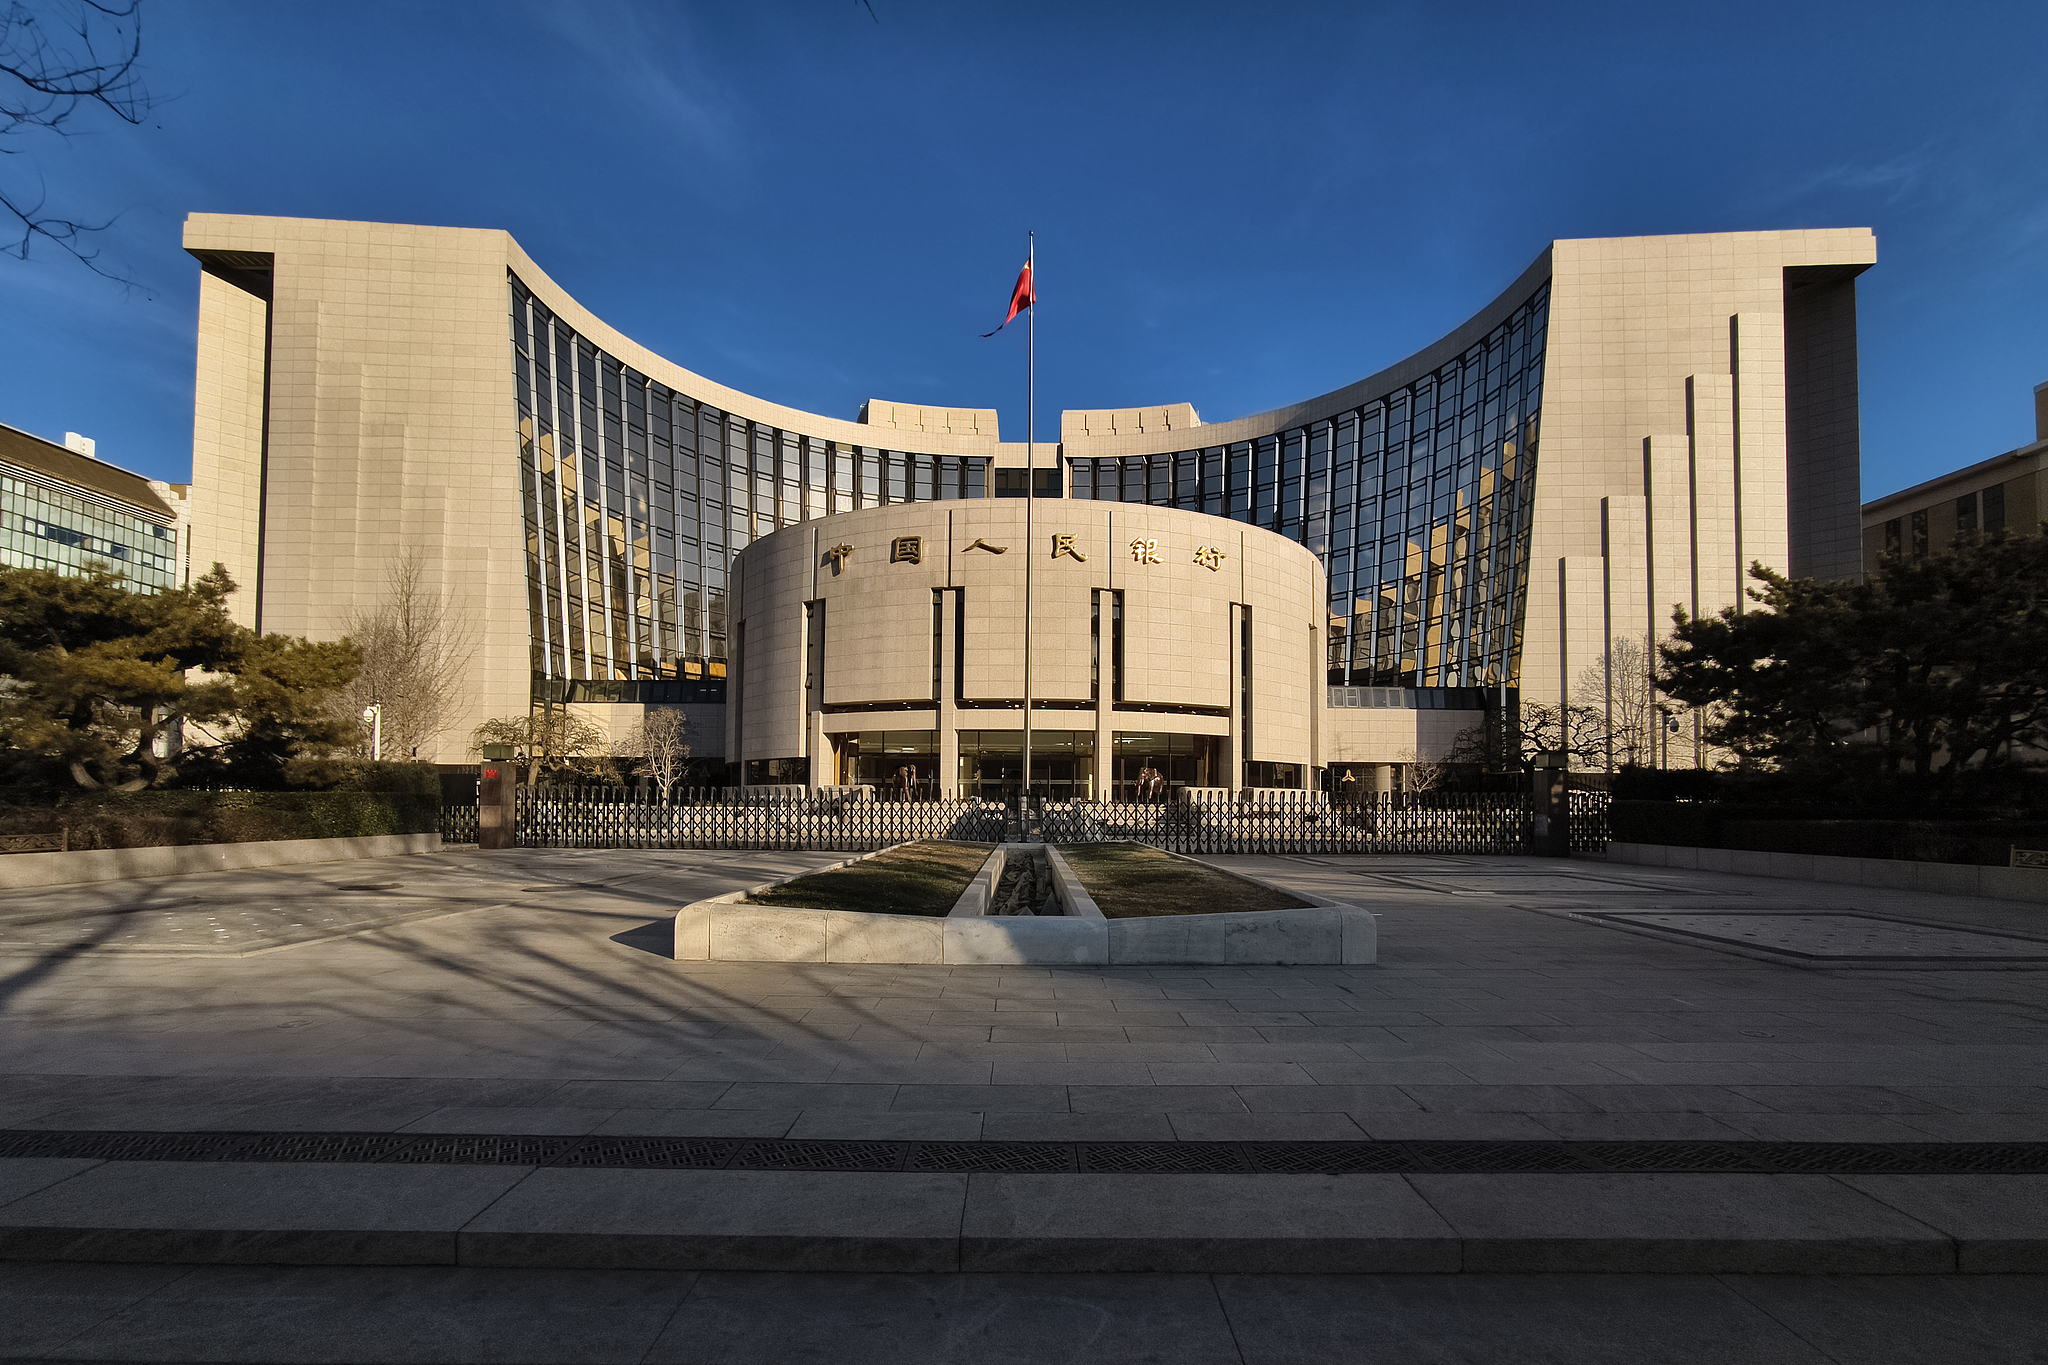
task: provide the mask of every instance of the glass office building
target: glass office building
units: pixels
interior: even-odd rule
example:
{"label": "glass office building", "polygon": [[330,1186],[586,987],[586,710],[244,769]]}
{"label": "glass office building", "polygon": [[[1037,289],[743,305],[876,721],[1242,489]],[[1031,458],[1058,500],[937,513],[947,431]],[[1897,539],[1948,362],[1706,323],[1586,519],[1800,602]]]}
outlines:
{"label": "glass office building", "polygon": [[181,581],[177,518],[142,478],[12,428],[0,427],[0,565],[76,575],[94,563],[120,572],[129,586],[149,594],[177,586]]}

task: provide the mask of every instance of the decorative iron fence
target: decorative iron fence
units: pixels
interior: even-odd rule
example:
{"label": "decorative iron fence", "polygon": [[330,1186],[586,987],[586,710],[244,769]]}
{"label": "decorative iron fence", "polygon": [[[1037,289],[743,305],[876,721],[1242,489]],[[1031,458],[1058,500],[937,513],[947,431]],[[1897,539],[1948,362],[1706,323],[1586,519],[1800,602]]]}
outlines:
{"label": "decorative iron fence", "polygon": [[1608,819],[1609,793],[1597,791],[1569,791],[1567,795],[1568,807],[1570,851],[1576,853],[1604,851],[1610,837]]}
{"label": "decorative iron fence", "polygon": [[[978,799],[891,803],[832,793],[668,803],[624,788],[544,787],[517,792],[518,844],[531,847],[771,849],[864,852],[927,837],[986,843],[1017,836],[1027,824],[1050,844],[1132,840],[1184,853],[1344,854],[1514,854],[1529,850],[1529,798],[1518,794],[1427,793],[1379,796],[1336,802],[1319,793],[1260,793],[1256,799],[1228,797],[1157,804],[1120,802],[1047,802],[1026,821],[1018,810]],[[1573,851],[1596,851],[1605,844],[1605,794],[1571,792]],[[451,842],[475,842],[475,810],[444,809],[443,836]]]}
{"label": "decorative iron fence", "polygon": [[466,805],[443,804],[440,811],[439,830],[445,844],[474,844],[478,842],[479,815],[477,805],[473,802]]}
{"label": "decorative iron fence", "polygon": [[1044,837],[1053,844],[1128,839],[1183,853],[1244,854],[1369,854],[1424,853],[1510,854],[1528,851],[1529,798],[1511,794],[1426,793],[1377,796],[1334,802],[1319,793],[1263,793],[1255,800],[1224,798],[1156,804],[1122,803],[1079,803],[1045,808]]}
{"label": "decorative iron fence", "polygon": [[865,852],[920,838],[994,843],[1004,836],[1006,811],[1003,806],[976,800],[881,802],[836,795],[779,796],[772,799],[691,803],[665,802],[625,789],[557,788],[521,788],[517,794],[517,843],[526,847],[809,850],[814,851]]}

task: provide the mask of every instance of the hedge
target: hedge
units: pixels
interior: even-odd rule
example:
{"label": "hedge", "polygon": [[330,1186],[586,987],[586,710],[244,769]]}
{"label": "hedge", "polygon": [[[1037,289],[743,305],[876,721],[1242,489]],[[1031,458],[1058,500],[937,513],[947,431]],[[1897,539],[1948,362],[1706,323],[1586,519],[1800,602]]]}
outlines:
{"label": "hedge", "polygon": [[1608,810],[1609,838],[1621,842],[1884,859],[2006,866],[2012,847],[2048,849],[2048,820],[1945,820],[1851,817],[1824,808],[1774,807],[1733,803],[1614,800]]}
{"label": "hedge", "polygon": [[427,833],[439,829],[440,800],[438,779],[429,792],[328,790],[278,792],[161,790],[130,793],[82,792],[48,805],[0,805],[0,834],[67,833],[70,849],[97,849]]}

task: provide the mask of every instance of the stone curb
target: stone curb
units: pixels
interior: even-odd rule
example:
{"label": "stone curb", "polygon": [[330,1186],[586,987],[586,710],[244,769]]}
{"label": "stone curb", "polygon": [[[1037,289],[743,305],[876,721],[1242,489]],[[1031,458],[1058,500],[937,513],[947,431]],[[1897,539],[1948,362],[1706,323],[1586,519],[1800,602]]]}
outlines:
{"label": "stone curb", "polygon": [[2048,1176],[1835,1177],[1799,1175],[993,1175],[467,1167],[0,1160],[0,1260],[300,1265],[401,1265],[869,1272],[1214,1273],[1444,1273],[1925,1274],[2048,1272],[2048,1240],[2039,1232]]}
{"label": "stone curb", "polygon": [[1609,842],[1604,855],[1607,862],[1759,877],[1864,886],[2029,903],[2048,903],[2048,870],[1710,848],[1690,846]]}
{"label": "stone curb", "polygon": [[923,917],[744,905],[744,898],[779,882],[694,901],[675,912],[673,956],[677,962],[746,961],[935,965],[1368,965],[1377,962],[1377,923],[1374,914],[1358,906],[1243,878],[1311,903],[1306,908],[1106,920],[1060,855],[1052,853],[1054,874],[1075,913],[1058,917],[989,917],[985,912],[1008,845],[997,845],[949,916]]}
{"label": "stone curb", "polygon": [[240,843],[10,854],[0,858],[0,889],[21,889],[223,871],[333,862],[439,852],[443,838],[437,833],[342,838],[259,841]]}

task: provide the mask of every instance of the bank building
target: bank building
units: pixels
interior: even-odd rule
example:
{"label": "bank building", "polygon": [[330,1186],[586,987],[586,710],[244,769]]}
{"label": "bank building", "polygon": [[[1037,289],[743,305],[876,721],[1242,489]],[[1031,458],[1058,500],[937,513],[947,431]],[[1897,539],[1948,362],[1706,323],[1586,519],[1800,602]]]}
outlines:
{"label": "bank building", "polygon": [[[722,759],[728,783],[999,796],[1022,779],[1025,578],[1030,574],[1032,784],[1049,795],[1098,800],[1150,790],[1399,786],[1407,770],[1530,705],[1613,706],[1612,673],[1668,633],[1673,607],[1707,614],[1740,600],[1743,568],[1754,560],[1796,576],[1849,577],[1861,569],[1855,278],[1876,260],[1866,228],[1552,241],[1492,302],[1431,346],[1347,387],[1259,415],[1205,423],[1187,403],[1063,413],[1056,442],[1004,442],[992,411],[869,400],[853,421],[785,408],[721,386],[644,349],[578,304],[502,231],[197,213],[183,237],[201,272],[190,562],[222,562],[243,586],[235,607],[252,627],[330,639],[383,595],[393,561],[410,555],[474,625],[478,643],[463,709],[430,757],[459,763],[477,723],[542,707],[571,707],[620,734],[648,707],[681,707],[695,757]],[[1686,767],[1700,760],[1688,734],[1660,732],[1654,762]]]}

